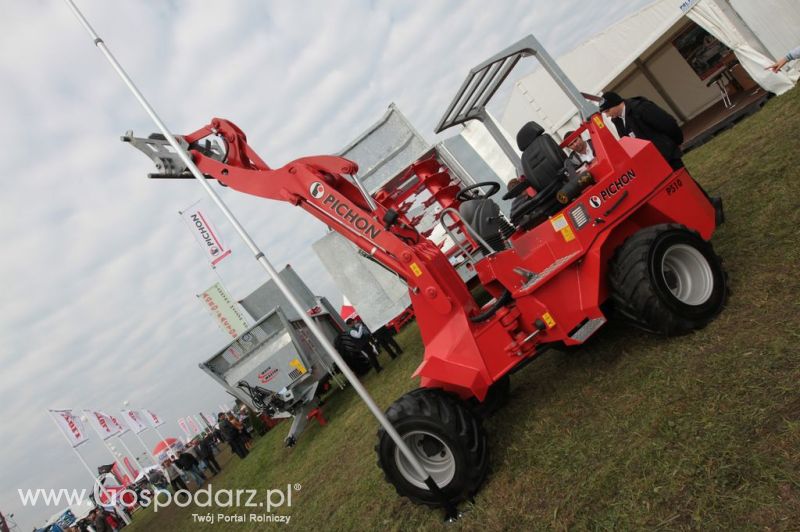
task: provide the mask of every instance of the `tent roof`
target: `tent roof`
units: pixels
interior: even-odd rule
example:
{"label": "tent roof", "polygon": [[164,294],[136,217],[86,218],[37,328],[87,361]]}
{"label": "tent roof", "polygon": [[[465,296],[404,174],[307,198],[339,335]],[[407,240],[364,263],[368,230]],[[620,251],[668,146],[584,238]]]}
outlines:
{"label": "tent roof", "polygon": [[156,444],[152,451],[152,454],[157,455],[166,450],[168,446],[172,447],[176,445],[181,445],[181,442],[175,438],[170,438],[168,437]]}
{"label": "tent roof", "polygon": [[[557,62],[579,89],[584,92],[598,94],[647,50],[662,38],[684,15],[680,8],[680,2],[673,0],[658,0],[632,14],[568,52],[557,58]],[[558,129],[575,113],[575,109],[544,69],[539,68],[515,83],[511,99],[505,110],[501,121],[508,131],[518,131],[526,120],[526,114],[519,111],[520,106],[536,109],[547,117],[542,125],[547,129]]]}

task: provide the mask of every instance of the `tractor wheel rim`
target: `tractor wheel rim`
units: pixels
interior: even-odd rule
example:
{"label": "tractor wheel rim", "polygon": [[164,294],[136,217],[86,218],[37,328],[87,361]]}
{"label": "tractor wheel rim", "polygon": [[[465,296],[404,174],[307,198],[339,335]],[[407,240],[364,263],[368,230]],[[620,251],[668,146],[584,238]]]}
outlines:
{"label": "tractor wheel rim", "polygon": [[662,258],[661,270],[664,282],[674,297],[684,304],[695,306],[703,304],[711,297],[714,287],[714,276],[711,266],[705,256],[694,247],[684,244],[675,244],[668,248]]}
{"label": "tractor wheel rim", "polygon": [[[410,450],[440,488],[449,484],[455,476],[456,464],[452,451],[444,441],[436,435],[426,431],[419,430],[406,433],[403,438]],[[424,480],[404,455],[396,447],[395,452],[395,460],[398,470],[405,480],[419,488],[428,489]]]}

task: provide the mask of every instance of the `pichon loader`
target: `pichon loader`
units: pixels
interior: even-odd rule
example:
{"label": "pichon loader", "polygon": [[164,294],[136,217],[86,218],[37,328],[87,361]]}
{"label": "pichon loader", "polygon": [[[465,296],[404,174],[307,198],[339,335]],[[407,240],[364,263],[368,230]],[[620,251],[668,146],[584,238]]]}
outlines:
{"label": "pichon loader", "polygon": [[[549,347],[581,345],[606,323],[610,309],[647,330],[670,336],[705,327],[724,307],[728,294],[726,274],[709,241],[715,230],[715,209],[685,169],[673,171],[650,141],[611,135],[596,107],[583,97],[532,35],[527,37],[472,70],[437,127],[437,132],[468,120],[483,120],[490,132],[497,131],[484,107],[520,58],[535,55],[578,109],[583,124],[559,146],[539,125],[529,121],[517,135],[520,158],[500,134],[494,136],[506,153],[518,159],[524,179],[506,197],[533,188],[508,220],[495,216],[482,219],[474,213],[493,212],[490,196],[500,189],[496,182],[484,182],[461,189],[459,213],[486,253],[474,265],[481,285],[493,298],[481,306],[438,246],[420,235],[403,216],[368,195],[354,174],[359,170],[354,162],[335,156],[304,157],[273,170],[249,147],[245,134],[231,122],[217,118],[195,132],[178,138],[202,173],[237,191],[293,204],[321,220],[406,281],[425,348],[424,357],[415,373],[421,387],[399,398],[385,414],[442,491],[452,501],[468,500],[479,490],[487,474],[490,456],[481,416],[508,393],[509,375]],[[379,465],[399,494],[419,503],[435,506],[441,504],[385,431],[380,430],[376,447]],[[186,168],[157,134],[146,139],[123,136],[155,161],[159,177],[186,177]],[[585,131],[591,137],[596,159],[579,171],[569,165],[561,148]]]}

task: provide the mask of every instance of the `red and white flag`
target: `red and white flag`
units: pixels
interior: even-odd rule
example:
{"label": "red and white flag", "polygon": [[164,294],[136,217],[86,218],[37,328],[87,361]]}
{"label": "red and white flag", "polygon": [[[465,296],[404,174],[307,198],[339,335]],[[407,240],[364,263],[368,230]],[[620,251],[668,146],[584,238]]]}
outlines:
{"label": "red and white flag", "polygon": [[196,240],[214,268],[218,263],[231,254],[231,250],[225,247],[219,232],[214,226],[209,217],[209,209],[206,208],[203,200],[200,200],[185,210],[180,213]]}
{"label": "red and white flag", "polygon": [[191,435],[187,426],[186,421],[184,418],[180,418],[176,421],[181,429],[185,434],[188,439]]}
{"label": "red and white flag", "polygon": [[200,428],[198,425],[196,421],[191,415],[186,418],[186,422],[189,429],[191,431],[190,436],[192,436],[201,433]]}
{"label": "red and white flag", "polygon": [[120,432],[119,428],[112,422],[111,417],[104,413],[99,411],[84,410],[84,414],[88,417],[90,423],[102,438],[104,440],[116,435]]}
{"label": "red and white flag", "polygon": [[121,413],[126,422],[129,427],[134,433],[139,434],[147,428],[147,424],[143,415],[139,411],[133,410],[122,410]]}
{"label": "red and white flag", "polygon": [[65,435],[73,447],[76,447],[88,440],[88,434],[78,416],[73,413],[72,410],[50,410],[60,429]]}
{"label": "red and white flag", "polygon": [[118,429],[117,436],[121,436],[128,432],[129,428],[123,425],[121,421],[118,418],[111,414],[107,414],[108,417],[112,425]]}
{"label": "red and white flag", "polygon": [[150,410],[142,410],[141,412],[143,413],[146,421],[149,426],[153,428],[156,428],[162,425],[165,422],[156,414]]}

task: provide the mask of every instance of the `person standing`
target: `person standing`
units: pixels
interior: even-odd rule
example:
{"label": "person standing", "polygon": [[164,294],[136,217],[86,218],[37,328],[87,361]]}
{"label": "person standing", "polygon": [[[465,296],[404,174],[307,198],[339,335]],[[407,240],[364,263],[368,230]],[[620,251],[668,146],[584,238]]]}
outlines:
{"label": "person standing", "polygon": [[403,352],[399,344],[395,340],[391,331],[390,328],[384,325],[376,330],[373,335],[374,338],[378,346],[384,348],[393,360]]}
{"label": "person standing", "polygon": [[214,476],[221,471],[221,468],[216,460],[214,456],[213,449],[211,443],[212,438],[211,433],[202,438],[195,448],[199,459],[203,460],[211,471]]}
{"label": "person standing", "polygon": [[199,487],[203,485],[206,479],[204,475],[199,469],[199,462],[193,455],[186,451],[182,451],[178,457],[176,462],[178,467],[183,471],[191,475],[197,487]]}
{"label": "person standing", "polygon": [[218,415],[219,429],[224,440],[228,442],[233,452],[243,459],[247,456],[248,452],[243,444],[238,430],[225,415],[221,411]]}
{"label": "person standing", "polygon": [[674,170],[684,167],[680,146],[684,141],[683,133],[675,118],[651,101],[643,97],[636,97],[624,99],[618,94],[614,92],[605,92],[599,105],[600,110],[614,122],[620,136],[629,136],[651,141]]}
{"label": "person standing", "polygon": [[171,459],[166,459],[162,465],[162,468],[167,479],[170,483],[175,493],[176,492],[182,489],[188,491],[188,487],[183,479],[181,471],[174,464]]}
{"label": "person standing", "polygon": [[[651,101],[643,97],[623,98],[615,92],[605,92],[599,104],[600,111],[610,118],[617,128],[620,137],[629,136],[645,140],[651,141],[674,171],[684,167],[680,145],[684,141],[683,133],[675,118]],[[724,222],[724,214],[721,197],[711,197],[700,184],[694,181],[713,206],[716,214],[716,224],[719,225]]]}

